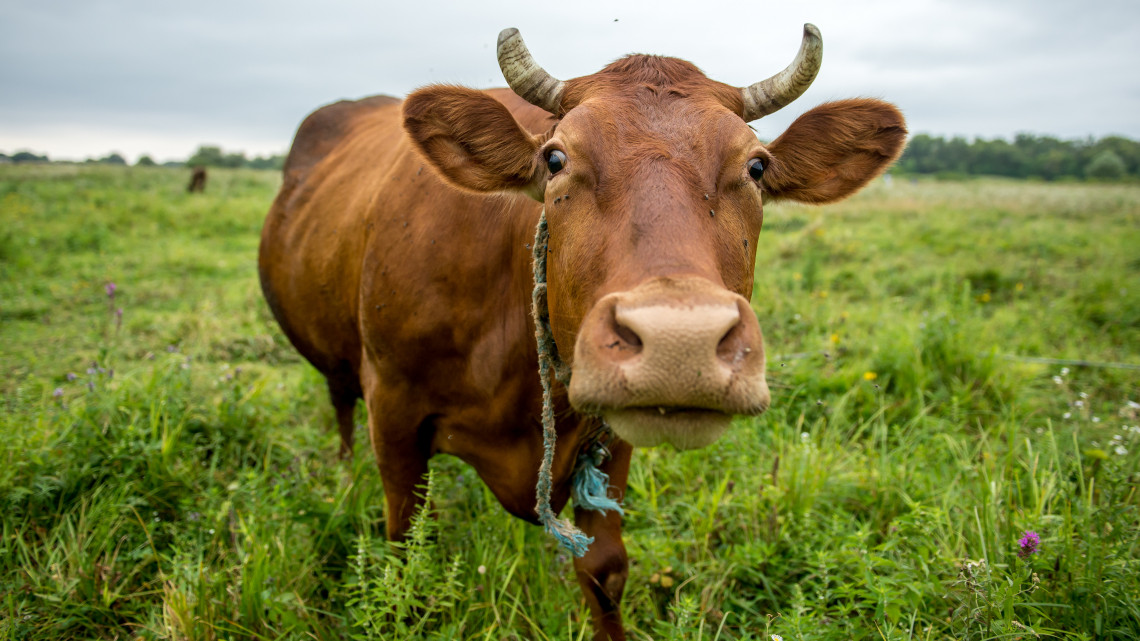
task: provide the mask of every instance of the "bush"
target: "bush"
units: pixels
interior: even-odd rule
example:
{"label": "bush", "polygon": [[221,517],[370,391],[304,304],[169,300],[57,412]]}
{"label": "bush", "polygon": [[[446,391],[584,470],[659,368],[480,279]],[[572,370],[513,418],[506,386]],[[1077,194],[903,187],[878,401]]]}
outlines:
{"label": "bush", "polygon": [[1097,154],[1088,164],[1085,169],[1085,173],[1086,177],[1090,178],[1110,180],[1116,180],[1122,178],[1126,175],[1126,167],[1124,161],[1114,152],[1110,150],[1106,150]]}

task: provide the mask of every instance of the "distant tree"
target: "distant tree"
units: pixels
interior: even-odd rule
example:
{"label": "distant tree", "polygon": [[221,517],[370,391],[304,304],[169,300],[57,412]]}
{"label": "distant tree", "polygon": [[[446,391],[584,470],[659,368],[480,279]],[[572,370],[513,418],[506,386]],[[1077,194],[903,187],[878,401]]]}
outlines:
{"label": "distant tree", "polygon": [[1063,140],[1052,137],[1021,133],[1011,142],[1001,139],[977,139],[972,142],[958,136],[947,142],[944,138],[920,134],[912,138],[897,165],[899,172],[951,175],[993,175],[1015,177],[1036,177],[1052,180],[1065,177],[1118,178],[1140,175],[1140,142],[1114,135],[1103,139]]}
{"label": "distant tree", "polygon": [[1094,156],[1105,150],[1113,151],[1124,163],[1127,175],[1140,176],[1140,143],[1120,136],[1110,136],[1101,139],[1092,146]]}
{"label": "distant tree", "polygon": [[118,153],[112,153],[95,161],[100,164],[119,165],[125,166],[127,164],[123,156]]}
{"label": "distant tree", "polygon": [[16,163],[45,163],[50,161],[46,155],[37,155],[28,151],[20,151],[11,156],[12,161]]}
{"label": "distant tree", "polygon": [[143,155],[136,161],[135,166],[144,167],[153,167],[158,164],[148,155]]}
{"label": "distant tree", "polygon": [[199,166],[220,167],[224,166],[225,158],[220,147],[204,145],[199,147],[195,153],[184,163],[189,166]]}
{"label": "distant tree", "polygon": [[1085,175],[1090,178],[1099,179],[1119,179],[1124,177],[1127,173],[1127,169],[1124,161],[1116,153],[1109,149],[1105,149],[1092,158],[1085,169]]}
{"label": "distant tree", "polygon": [[245,166],[246,160],[244,153],[238,152],[226,154],[223,158],[220,166],[230,168],[239,168]]}
{"label": "distant tree", "polygon": [[285,157],[279,153],[268,157],[258,156],[248,161],[246,166],[253,169],[271,169],[278,170],[283,169]]}

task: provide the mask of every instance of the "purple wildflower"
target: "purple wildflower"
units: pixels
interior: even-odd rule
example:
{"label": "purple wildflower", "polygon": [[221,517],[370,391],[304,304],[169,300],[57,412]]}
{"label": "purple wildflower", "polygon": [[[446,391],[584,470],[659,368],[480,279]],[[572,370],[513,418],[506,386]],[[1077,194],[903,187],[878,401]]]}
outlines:
{"label": "purple wildflower", "polygon": [[64,390],[61,388],[56,387],[53,393],[53,397],[57,399],[62,397],[64,394]]}
{"label": "purple wildflower", "polygon": [[114,282],[108,282],[105,286],[105,291],[107,296],[113,299],[117,287]]}
{"label": "purple wildflower", "polygon": [[69,372],[66,376],[67,381],[71,382],[72,381],[76,380],[77,376],[75,373],[73,373]]}
{"label": "purple wildflower", "polygon": [[1034,531],[1025,531],[1022,537],[1018,542],[1020,549],[1017,556],[1026,560],[1029,556],[1038,552],[1040,543],[1039,535]]}

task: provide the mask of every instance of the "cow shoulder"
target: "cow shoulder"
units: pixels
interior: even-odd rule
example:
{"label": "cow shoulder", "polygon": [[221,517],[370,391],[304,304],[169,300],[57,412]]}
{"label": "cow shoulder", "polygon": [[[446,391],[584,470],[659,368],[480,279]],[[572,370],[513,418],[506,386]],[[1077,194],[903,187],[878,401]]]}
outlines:
{"label": "cow shoulder", "polygon": [[300,181],[326,156],[339,144],[352,128],[353,122],[359,117],[369,113],[381,106],[399,104],[399,99],[388,96],[379,95],[353,101],[344,100],[321,107],[309,115],[299,127],[284,166],[284,172],[288,181]]}

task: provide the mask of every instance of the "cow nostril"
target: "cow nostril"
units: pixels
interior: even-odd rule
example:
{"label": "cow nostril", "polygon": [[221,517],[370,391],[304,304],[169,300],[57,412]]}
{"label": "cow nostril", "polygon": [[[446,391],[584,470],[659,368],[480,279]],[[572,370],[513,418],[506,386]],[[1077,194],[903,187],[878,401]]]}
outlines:
{"label": "cow nostril", "polygon": [[718,343],[717,348],[717,355],[720,360],[732,363],[738,362],[746,356],[752,351],[747,341],[746,333],[744,329],[744,323],[738,321],[731,327],[728,330]]}
{"label": "cow nostril", "polygon": [[624,342],[627,345],[634,348],[642,348],[642,343],[641,339],[635,331],[628,327],[616,321],[615,318],[614,330],[620,340]]}
{"label": "cow nostril", "polygon": [[601,344],[605,349],[611,359],[623,360],[641,353],[643,346],[643,341],[637,330],[620,317],[616,304],[611,304],[607,314],[602,323]]}

